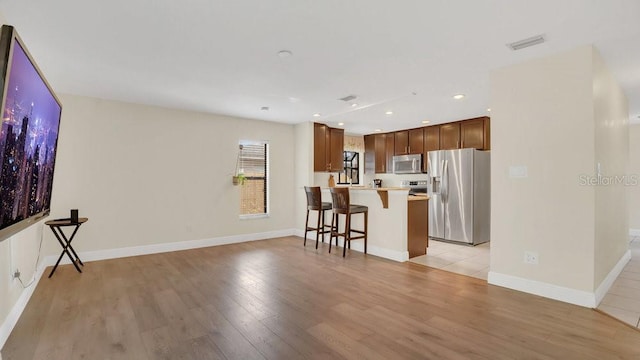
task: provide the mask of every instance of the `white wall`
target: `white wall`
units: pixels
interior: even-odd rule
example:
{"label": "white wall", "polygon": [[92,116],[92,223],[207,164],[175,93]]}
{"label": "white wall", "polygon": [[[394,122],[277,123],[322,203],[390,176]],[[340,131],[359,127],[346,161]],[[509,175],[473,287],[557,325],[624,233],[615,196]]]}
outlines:
{"label": "white wall", "polygon": [[[28,293],[35,287],[35,283],[30,286],[29,289],[24,289],[20,282],[14,279],[12,275],[16,269],[19,269],[25,285],[29,284],[36,274],[36,258],[43,233],[43,225],[44,219],[37,223],[8,238],[0,242],[0,349],[9,335],[8,330],[17,319],[17,314],[11,314],[11,312],[17,302],[28,297]],[[2,14],[0,12],[0,26],[6,23]]]}
{"label": "white wall", "polygon": [[[638,124],[629,126],[629,164],[627,172],[630,175],[640,179],[640,124]],[[626,187],[627,193],[627,199],[629,212],[628,215],[629,226],[632,232],[640,236],[640,185],[631,185]]]}
{"label": "white wall", "polygon": [[[304,186],[310,186],[314,185],[313,159],[314,139],[313,135],[314,127],[312,122],[306,122],[295,125],[295,187],[294,191],[295,195],[295,226],[298,230],[299,236],[304,232],[306,208],[306,196],[304,190]],[[312,221],[318,221],[315,216]]]}
{"label": "white wall", "polygon": [[[182,111],[66,95],[61,98],[64,105],[54,186],[52,217],[66,217],[70,208],[78,208],[81,216],[87,216],[91,220],[81,229],[76,246],[79,251],[98,250],[210,238],[293,228],[294,196],[291,191],[294,185],[294,128],[289,125]],[[239,220],[239,187],[232,186],[231,179],[235,169],[239,140],[267,140],[270,147],[270,217],[262,219]],[[57,244],[47,240],[47,253],[57,252]]]}
{"label": "white wall", "polygon": [[[626,103],[620,100],[619,89],[601,63],[594,65],[594,49],[588,45],[564,53],[496,70],[491,75],[492,141],[492,229],[490,282],[586,305],[585,299],[594,299],[594,292],[604,275],[609,273],[620,257],[619,245],[627,239],[619,233],[624,223],[618,219],[626,216],[624,203],[619,201],[620,189],[598,189],[593,186],[581,186],[581,176],[594,176],[597,161],[603,162],[613,172],[618,171],[626,156],[623,134],[625,130],[619,124],[619,115],[627,112]],[[529,174],[524,178],[513,178],[508,175],[511,166],[525,166]],[[538,253],[539,265],[524,264],[524,251]],[[615,95],[599,99],[602,92],[615,91]],[[610,129],[602,130],[612,120],[615,124]],[[602,250],[610,243],[616,250]],[[623,143],[611,146],[619,140]],[[602,198],[611,195],[611,200]]]}
{"label": "white wall", "polygon": [[593,63],[593,88],[595,131],[595,160],[600,166],[601,173],[604,178],[618,177],[622,182],[611,182],[607,180],[600,185],[595,187],[595,267],[594,290],[605,280],[611,270],[628,250],[628,235],[629,231],[628,222],[626,188],[632,180],[628,175],[629,142],[628,107],[626,96],[612,75],[607,69],[603,59],[594,48],[592,55]]}
{"label": "white wall", "polygon": [[[51,218],[68,217],[70,208],[78,208],[81,215],[90,219],[78,232],[74,245],[78,252],[97,251],[216,238],[236,235],[291,231],[295,227],[294,162],[295,145],[294,126],[282,124],[183,111],[62,94],[63,109],[53,189]],[[239,140],[267,140],[270,145],[270,217],[261,219],[239,220],[239,187],[233,187],[231,179],[235,166]],[[22,291],[17,282],[9,280],[11,262],[19,262],[25,281],[30,277],[44,225],[40,222],[0,244],[0,326],[4,323]],[[43,256],[59,254],[60,248],[50,230],[44,229]]]}
{"label": "white wall", "polygon": [[[39,273],[36,272],[36,265],[38,250],[43,235],[44,225],[44,220],[27,228],[5,240],[0,243],[0,349],[8,337],[10,329],[17,320],[20,313],[19,309],[14,309],[14,305],[20,302],[22,306],[26,305],[26,301],[33,291],[37,283]],[[21,273],[20,277],[27,288],[23,288],[23,286],[17,279],[13,279],[12,275],[17,268]]]}

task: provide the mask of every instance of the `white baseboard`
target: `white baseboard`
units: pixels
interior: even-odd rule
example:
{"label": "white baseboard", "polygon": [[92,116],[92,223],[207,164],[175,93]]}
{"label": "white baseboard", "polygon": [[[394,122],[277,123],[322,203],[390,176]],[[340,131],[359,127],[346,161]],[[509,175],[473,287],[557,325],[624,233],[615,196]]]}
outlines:
{"label": "white baseboard", "polygon": [[626,265],[631,259],[631,251],[627,250],[623,255],[605,278],[597,288],[595,292],[596,308],[600,303],[610,288],[623,270]]}
{"label": "white baseboard", "polygon": [[488,283],[553,299],[586,307],[593,308],[597,307],[631,258],[631,253],[628,249],[621,257],[605,278],[593,293],[585,291],[568,288],[551,284],[490,271],[488,275]]}
{"label": "white baseboard", "polygon": [[564,287],[537,281],[499,273],[491,271],[488,274],[488,283],[494,285],[500,286],[544,297],[569,303],[585,307],[596,308],[596,298],[595,293]]}
{"label": "white baseboard", "polygon": [[[377,256],[391,260],[399,262],[404,262],[409,260],[409,255],[408,251],[399,251],[373,246],[369,244],[367,250],[367,254]],[[360,252],[364,252],[364,245],[362,241],[358,241],[354,240],[351,246],[351,250]],[[341,237],[339,240],[339,247],[338,251],[342,251],[344,241]],[[302,238],[304,237],[304,231],[300,230],[300,236],[297,232],[296,235]],[[315,244],[315,233],[313,233],[313,241]],[[308,240],[311,239],[308,236]]]}
{"label": "white baseboard", "polygon": [[[103,260],[160,253],[200,248],[260,240],[289,236],[295,235],[297,229],[286,229],[282,230],[259,233],[237,235],[197,240],[148,245],[102,250],[83,252],[79,252],[78,255],[83,262]],[[45,257],[45,266],[50,266],[54,265],[59,255]],[[60,264],[69,264],[71,263],[68,257],[64,256]]]}
{"label": "white baseboard", "polygon": [[640,229],[629,229],[629,235],[632,236],[640,236]]}
{"label": "white baseboard", "polygon": [[[23,291],[0,327],[0,349],[2,349],[7,340],[34,292],[44,272],[45,266],[43,261],[41,261],[34,274],[34,282]],[[1,360],[1,353],[0,355],[0,360]]]}

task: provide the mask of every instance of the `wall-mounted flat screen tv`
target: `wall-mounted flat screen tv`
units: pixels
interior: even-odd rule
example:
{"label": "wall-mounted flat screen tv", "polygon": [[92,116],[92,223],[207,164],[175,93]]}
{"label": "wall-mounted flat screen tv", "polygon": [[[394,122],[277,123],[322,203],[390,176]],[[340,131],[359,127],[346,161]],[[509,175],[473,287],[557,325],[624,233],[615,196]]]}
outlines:
{"label": "wall-mounted flat screen tv", "polygon": [[62,108],[61,104],[12,26],[3,25],[0,34],[0,81],[2,120],[0,131],[0,242],[27,227],[49,214],[58,136]]}

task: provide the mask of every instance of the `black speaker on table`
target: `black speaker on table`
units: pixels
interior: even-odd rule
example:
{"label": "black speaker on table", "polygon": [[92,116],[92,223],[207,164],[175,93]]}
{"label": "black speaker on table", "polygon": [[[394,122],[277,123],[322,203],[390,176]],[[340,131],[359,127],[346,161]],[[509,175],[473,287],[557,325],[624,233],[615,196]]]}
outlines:
{"label": "black speaker on table", "polygon": [[78,222],[78,209],[71,209],[70,214],[70,218],[71,222],[76,223]]}

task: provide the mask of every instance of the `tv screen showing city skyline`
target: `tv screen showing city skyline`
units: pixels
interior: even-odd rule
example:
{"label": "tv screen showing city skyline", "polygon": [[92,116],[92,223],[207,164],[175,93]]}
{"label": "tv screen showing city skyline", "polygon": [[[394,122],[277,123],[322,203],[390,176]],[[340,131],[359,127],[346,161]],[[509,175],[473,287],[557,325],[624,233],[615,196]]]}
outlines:
{"label": "tv screen showing city skyline", "polygon": [[2,113],[2,124],[0,131],[0,231],[29,218],[49,211],[50,207],[57,142],[61,112],[61,105],[46,83],[29,57],[17,37],[11,37],[12,54],[5,82],[5,89]]}

